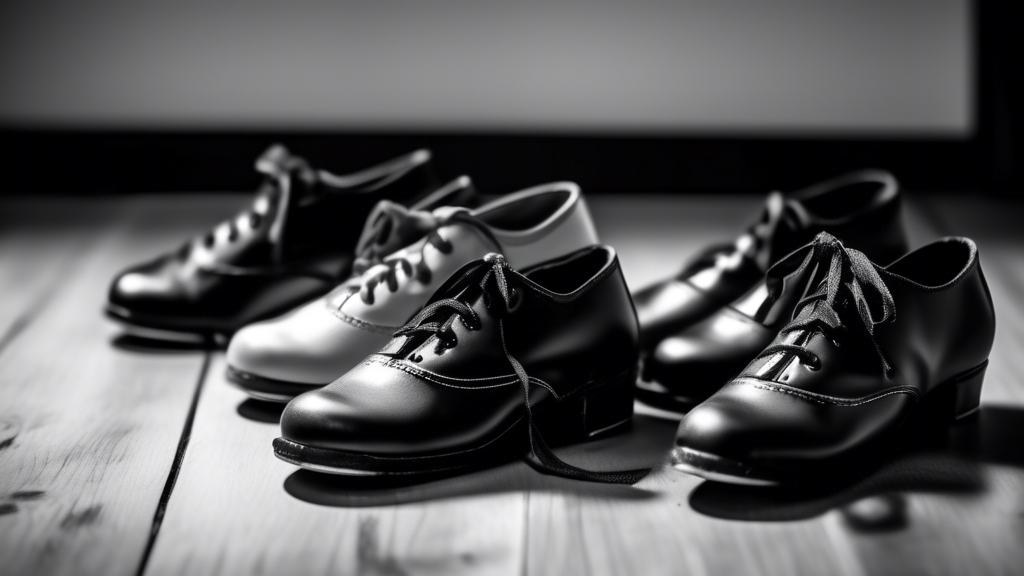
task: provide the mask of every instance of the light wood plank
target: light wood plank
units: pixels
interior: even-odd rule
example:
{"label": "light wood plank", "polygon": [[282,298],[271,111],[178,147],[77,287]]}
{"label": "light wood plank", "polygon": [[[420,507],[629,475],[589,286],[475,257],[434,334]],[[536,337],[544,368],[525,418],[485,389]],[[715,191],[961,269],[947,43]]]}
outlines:
{"label": "light wood plank", "polygon": [[348,479],[303,472],[275,458],[270,443],[280,434],[277,422],[281,407],[254,402],[224,380],[225,361],[219,353],[213,362],[199,402],[189,446],[155,546],[146,570],[147,576],[170,574],[208,575],[265,573],[316,574],[520,574],[521,568],[525,510],[523,491],[533,482],[533,473],[521,463],[425,484],[383,485],[376,479]]}
{"label": "light wood plank", "polygon": [[[198,219],[183,199],[164,196],[116,200],[93,199],[97,210],[124,214],[113,225],[99,228],[94,235],[74,230],[53,236],[54,262],[65,262],[68,252],[75,257],[49,280],[51,293],[18,336],[0,354],[0,510],[0,565],[4,574],[133,574],[138,570],[204,360],[202,351],[159,353],[114,346],[117,331],[100,314],[110,279],[120,268],[167,249],[209,224],[210,213]],[[67,243],[84,243],[81,251]],[[207,209],[217,206],[200,202]],[[44,252],[34,257],[49,258]]]}
{"label": "light wood plank", "polygon": [[[1018,212],[1000,204],[983,210],[928,197],[958,228],[978,241],[999,314],[999,328],[979,417],[952,428],[946,437],[912,451],[854,485],[813,494],[769,492],[706,483],[663,467],[676,425],[662,414],[639,406],[634,428],[629,434],[557,450],[568,462],[597,470],[656,465],[657,471],[634,487],[601,486],[538,475],[521,462],[425,484],[389,484],[300,473],[273,457],[270,441],[278,435],[278,411],[248,400],[223,380],[224,356],[214,353],[202,389],[188,447],[146,571],[150,574],[321,573],[647,574],[782,573],[886,574],[898,569],[931,574],[1010,573],[1024,562],[1019,544],[1024,533],[1019,514],[1024,507],[1024,451],[1013,441],[1024,429],[1021,358],[1024,351],[1024,310],[1019,296],[1024,278],[1024,253],[1019,235],[1004,228]],[[116,269],[199,231],[232,210],[238,198],[180,199],[167,202],[141,198],[121,224],[93,233],[77,252],[54,240],[54,248],[73,254],[47,304],[0,354],[0,419],[18,435],[0,451],[0,563],[7,573],[127,573],[137,569],[203,359],[199,353],[141,354],[107,346],[115,332],[97,316],[106,282]],[[674,273],[687,256],[710,241],[729,240],[758,212],[757,197],[590,197],[589,201],[603,240],[617,247],[630,286],[639,287]],[[914,246],[951,231],[935,226],[914,199],[907,215]],[[0,252],[13,236],[0,231]]]}
{"label": "light wood plank", "polygon": [[101,234],[119,214],[120,203],[98,202],[80,198],[68,200],[13,199],[5,201],[0,210],[0,296],[0,351],[30,322],[33,315],[41,309],[71,271],[77,268],[81,255],[95,244]]}

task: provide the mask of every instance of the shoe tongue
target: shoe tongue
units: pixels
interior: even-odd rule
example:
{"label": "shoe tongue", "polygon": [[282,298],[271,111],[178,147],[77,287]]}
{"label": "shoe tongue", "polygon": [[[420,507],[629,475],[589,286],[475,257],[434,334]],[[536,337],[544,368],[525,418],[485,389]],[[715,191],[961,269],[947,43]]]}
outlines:
{"label": "shoe tongue", "polygon": [[293,190],[291,196],[296,197],[308,195],[314,191],[319,178],[317,173],[304,158],[291,154],[283,145],[275,144],[266,150],[255,162],[255,169],[260,173],[274,179],[278,179],[288,176],[291,181]]}

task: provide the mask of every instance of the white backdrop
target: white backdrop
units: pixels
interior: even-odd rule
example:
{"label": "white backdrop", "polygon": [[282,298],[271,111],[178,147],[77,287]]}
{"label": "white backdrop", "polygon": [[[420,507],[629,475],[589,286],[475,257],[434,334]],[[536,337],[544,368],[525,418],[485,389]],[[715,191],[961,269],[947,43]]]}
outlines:
{"label": "white backdrop", "polygon": [[967,136],[972,129],[972,69],[970,9],[966,0],[732,2],[604,3],[577,1],[267,3],[188,1],[162,2],[61,2],[40,0],[0,3],[0,123],[26,125],[260,128],[592,131],[895,134]]}

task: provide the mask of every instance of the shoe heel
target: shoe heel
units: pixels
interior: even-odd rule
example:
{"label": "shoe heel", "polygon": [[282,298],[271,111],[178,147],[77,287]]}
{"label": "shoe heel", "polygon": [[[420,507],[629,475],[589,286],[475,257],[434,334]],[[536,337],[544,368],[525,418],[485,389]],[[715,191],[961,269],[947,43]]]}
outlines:
{"label": "shoe heel", "polygon": [[925,398],[926,406],[926,411],[931,418],[936,418],[948,424],[971,415],[979,409],[982,386],[988,363],[987,361],[981,365],[967,372],[962,374],[939,386]]}
{"label": "shoe heel", "polygon": [[632,369],[604,383],[593,386],[585,392],[548,404],[544,410],[538,410],[534,416],[535,423],[548,444],[553,445],[576,443],[600,438],[627,430],[632,421],[634,396],[633,392],[639,369]]}

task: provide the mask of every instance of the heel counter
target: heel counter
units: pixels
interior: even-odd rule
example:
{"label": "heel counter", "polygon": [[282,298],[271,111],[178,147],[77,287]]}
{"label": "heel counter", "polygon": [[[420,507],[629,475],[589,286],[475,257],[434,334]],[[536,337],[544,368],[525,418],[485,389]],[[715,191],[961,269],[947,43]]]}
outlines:
{"label": "heel counter", "polygon": [[976,273],[977,281],[980,285],[980,296],[983,300],[983,304],[982,309],[987,310],[984,320],[985,324],[985,328],[982,333],[986,339],[987,344],[986,349],[986,357],[991,351],[994,344],[996,328],[996,316],[994,303],[989,286],[986,279],[981,266],[980,251],[976,263]]}
{"label": "heel counter", "polygon": [[613,273],[615,286],[621,303],[618,307],[620,311],[617,320],[625,336],[625,346],[629,346],[629,356],[632,363],[638,363],[640,355],[640,327],[634,303],[619,262],[617,253],[613,262],[614,269]]}

